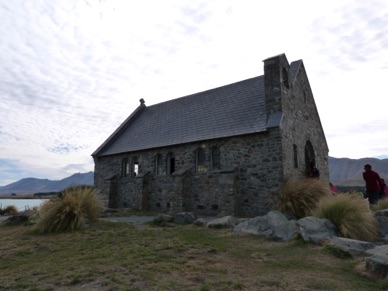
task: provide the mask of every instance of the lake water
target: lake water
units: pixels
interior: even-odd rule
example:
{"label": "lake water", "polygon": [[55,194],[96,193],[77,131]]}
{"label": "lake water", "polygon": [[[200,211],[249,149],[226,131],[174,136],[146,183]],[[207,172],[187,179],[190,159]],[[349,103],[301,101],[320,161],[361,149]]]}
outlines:
{"label": "lake water", "polygon": [[13,205],[19,210],[17,211],[22,211],[26,210],[31,209],[34,207],[39,206],[46,201],[48,200],[46,199],[0,199],[0,208],[4,209],[5,208],[8,206]]}

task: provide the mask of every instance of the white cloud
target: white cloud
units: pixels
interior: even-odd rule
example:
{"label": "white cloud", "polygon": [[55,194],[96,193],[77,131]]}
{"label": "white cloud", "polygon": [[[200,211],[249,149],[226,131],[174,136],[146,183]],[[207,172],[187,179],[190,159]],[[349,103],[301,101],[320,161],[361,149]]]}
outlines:
{"label": "white cloud", "polygon": [[138,105],[141,97],[149,105],[263,74],[262,59],[285,52],[289,61],[303,59],[305,64],[332,156],[358,158],[366,156],[381,156],[386,154],[385,141],[387,120],[384,107],[384,85],[388,67],[388,37],[384,29],[388,24],[388,4],[381,0],[365,3],[361,1],[291,1],[279,0],[267,2],[249,1],[124,1],[120,0],[100,1],[75,0],[60,2],[37,0],[33,2],[14,0],[0,3],[1,34],[0,49],[0,117],[0,161],[7,161],[7,167],[0,167],[0,185],[23,178],[28,174],[51,179],[60,179],[74,172],[94,170],[90,155]]}

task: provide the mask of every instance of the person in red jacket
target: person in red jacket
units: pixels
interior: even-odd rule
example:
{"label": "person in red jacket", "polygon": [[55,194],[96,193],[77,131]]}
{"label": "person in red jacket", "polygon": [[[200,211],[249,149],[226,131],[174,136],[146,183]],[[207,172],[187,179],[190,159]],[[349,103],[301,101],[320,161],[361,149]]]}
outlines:
{"label": "person in red jacket", "polygon": [[384,186],[381,181],[381,179],[378,173],[372,170],[372,166],[370,164],[366,164],[364,167],[363,178],[365,181],[366,193],[370,204],[376,204],[378,203],[380,190],[384,188]]}

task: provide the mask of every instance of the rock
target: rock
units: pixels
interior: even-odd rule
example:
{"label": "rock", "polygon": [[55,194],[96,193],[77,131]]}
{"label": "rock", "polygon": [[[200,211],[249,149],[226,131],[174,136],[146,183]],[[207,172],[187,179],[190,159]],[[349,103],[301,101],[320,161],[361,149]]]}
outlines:
{"label": "rock", "polygon": [[179,213],[175,215],[175,217],[174,222],[177,224],[192,224],[197,218],[195,214],[191,212],[182,212],[184,213]]}
{"label": "rock", "polygon": [[388,279],[388,256],[386,255],[373,255],[373,256],[365,258],[366,269],[375,275],[379,277],[384,279]]}
{"label": "rock", "polygon": [[382,245],[380,246],[376,246],[367,250],[365,254],[370,256],[377,255],[387,255],[388,257],[388,245]]}
{"label": "rock", "polygon": [[358,256],[363,254],[367,251],[375,247],[373,243],[362,241],[347,238],[339,237],[334,237],[330,240],[329,245],[335,246],[339,248],[353,256]]}
{"label": "rock", "polygon": [[266,215],[257,217],[243,222],[235,226],[234,231],[239,232],[248,233],[273,239],[278,240],[286,241],[294,238],[298,231],[297,225],[295,220],[288,220],[281,212],[277,211],[269,211]]}
{"label": "rock", "polygon": [[299,232],[305,241],[310,242],[317,244],[322,244],[323,241],[329,240],[336,235],[337,231],[336,227],[330,220],[317,218],[318,217],[309,216],[298,220],[297,224],[299,228]]}
{"label": "rock", "polygon": [[161,221],[169,222],[173,222],[174,220],[173,216],[165,214],[159,214],[156,219],[157,219]]}
{"label": "rock", "polygon": [[199,218],[195,220],[193,224],[197,226],[199,226],[206,227],[208,223],[208,220],[204,218]]}
{"label": "rock", "polygon": [[379,232],[382,237],[384,237],[388,235],[388,217],[386,216],[381,216],[375,215],[376,220],[378,221],[379,227]]}
{"label": "rock", "polygon": [[233,216],[225,216],[221,218],[217,218],[207,223],[207,227],[210,228],[232,228],[236,225],[237,221],[236,220]]}

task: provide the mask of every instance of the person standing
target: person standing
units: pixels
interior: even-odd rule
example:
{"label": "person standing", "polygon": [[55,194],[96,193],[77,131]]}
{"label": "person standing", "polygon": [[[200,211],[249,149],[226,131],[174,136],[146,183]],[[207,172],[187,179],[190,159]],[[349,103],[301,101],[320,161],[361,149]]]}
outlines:
{"label": "person standing", "polygon": [[381,179],[378,173],[372,170],[372,166],[370,164],[366,164],[364,167],[363,178],[365,181],[366,193],[370,204],[377,204],[379,199],[379,197],[380,189],[384,189]]}

